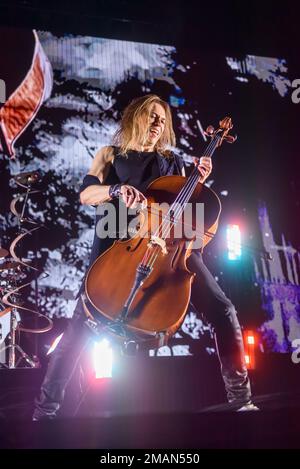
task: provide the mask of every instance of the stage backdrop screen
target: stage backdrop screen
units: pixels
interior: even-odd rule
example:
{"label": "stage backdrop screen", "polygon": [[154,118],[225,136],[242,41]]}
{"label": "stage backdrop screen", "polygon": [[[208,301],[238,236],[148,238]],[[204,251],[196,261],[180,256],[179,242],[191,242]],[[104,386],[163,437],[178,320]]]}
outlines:
{"label": "stage backdrop screen", "polygon": [[[204,251],[204,260],[222,288],[235,304],[243,328],[257,331],[261,351],[292,353],[295,339],[300,339],[299,278],[299,191],[297,170],[299,109],[297,89],[297,73],[288,57],[277,56],[276,49],[272,57],[255,56],[250,53],[209,53],[196,47],[192,51],[171,45],[150,44],[68,34],[60,35],[50,31],[31,31],[0,28],[1,50],[0,76],[1,168],[1,244],[6,250],[18,232],[16,218],[10,210],[10,201],[23,190],[14,182],[14,175],[39,170],[43,176],[38,192],[30,197],[27,215],[44,226],[18,244],[18,252],[23,258],[33,262],[42,271],[23,292],[24,300],[33,306],[38,303],[39,311],[53,319],[72,316],[78,291],[88,264],[94,229],[95,211],[93,207],[79,205],[79,187],[98,149],[111,143],[124,107],[135,97],[153,93],[170,103],[178,145],[173,150],[183,157],[188,173],[192,167],[192,156],[201,156],[207,143],[204,131],[208,125],[218,126],[221,119],[230,115],[233,123],[232,134],[237,135],[237,141],[232,145],[225,143],[213,156],[213,170],[206,184],[216,192],[223,204],[218,233]],[[190,307],[182,326],[169,345],[151,353],[157,355],[194,355],[200,352],[215,353],[212,329],[205,319],[205,311],[196,312]],[[229,225],[237,225],[241,236],[241,250],[236,259],[230,259],[227,236]]]}

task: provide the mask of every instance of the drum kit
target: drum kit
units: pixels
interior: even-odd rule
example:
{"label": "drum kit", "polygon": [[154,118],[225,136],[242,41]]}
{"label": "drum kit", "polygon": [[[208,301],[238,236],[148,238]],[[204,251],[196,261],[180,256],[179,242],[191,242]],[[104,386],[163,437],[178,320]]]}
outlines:
{"label": "drum kit", "polygon": [[[32,185],[40,180],[40,175],[38,171],[22,173],[14,176],[14,180],[18,186],[26,189],[26,191],[16,196],[12,201],[10,205],[11,212],[17,217],[18,225],[18,231],[17,236],[12,242],[8,250],[0,246],[0,291],[1,297],[0,302],[0,360],[2,366],[10,369],[27,367],[34,368],[38,368],[40,364],[37,356],[30,357],[21,347],[17,342],[17,336],[21,331],[33,333],[42,333],[51,329],[53,325],[52,321],[46,316],[31,308],[25,307],[20,299],[22,289],[31,284],[31,281],[26,281],[28,269],[34,272],[37,280],[37,275],[42,272],[30,264],[28,260],[24,260],[17,255],[15,251],[18,243],[25,237],[41,227],[34,220],[25,217],[25,210],[29,199],[29,195],[41,191],[32,189]],[[24,317],[29,313],[35,320],[35,326],[38,319],[42,319],[45,327],[25,327],[24,322]],[[22,203],[21,210],[18,209],[18,203]],[[1,356],[5,356],[2,361]],[[33,228],[29,226],[33,224]]]}

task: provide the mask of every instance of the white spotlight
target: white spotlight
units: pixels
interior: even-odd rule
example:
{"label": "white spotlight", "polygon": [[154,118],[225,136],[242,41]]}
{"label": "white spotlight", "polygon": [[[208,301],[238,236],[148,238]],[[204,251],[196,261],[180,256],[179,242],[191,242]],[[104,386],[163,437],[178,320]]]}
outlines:
{"label": "white spotlight", "polygon": [[108,340],[104,338],[100,341],[94,343],[93,354],[93,359],[95,374],[96,379],[106,378],[112,378],[112,364],[113,358],[112,349]]}

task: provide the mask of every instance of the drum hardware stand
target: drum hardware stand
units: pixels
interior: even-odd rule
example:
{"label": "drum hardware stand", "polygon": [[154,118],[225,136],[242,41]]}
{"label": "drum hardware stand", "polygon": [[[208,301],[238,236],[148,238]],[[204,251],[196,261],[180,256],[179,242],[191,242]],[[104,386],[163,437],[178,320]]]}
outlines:
{"label": "drum hardware stand", "polygon": [[[40,362],[35,355],[32,359],[16,342],[16,333],[18,326],[18,322],[17,318],[18,312],[18,305],[13,305],[16,301],[16,295],[12,296],[10,323],[10,332],[8,336],[8,344],[0,349],[0,353],[8,349],[8,364],[2,364],[5,368],[12,369],[17,368],[21,360],[25,360],[30,368],[40,368]],[[20,214],[18,214],[18,237],[27,228],[22,228],[22,224],[27,221],[33,224],[38,224],[31,219],[24,218],[25,211],[28,200],[28,197],[31,191],[31,184],[37,181],[39,177],[38,173],[25,173],[14,177],[18,185],[26,188],[26,193],[20,197],[23,202],[22,210]],[[16,262],[16,266],[13,265],[14,272],[13,281],[15,288],[17,285],[17,271],[20,267]],[[19,360],[16,360],[16,351],[20,354]]]}
{"label": "drum hardware stand", "polygon": [[[38,359],[31,359],[28,354],[24,352],[24,351],[16,342],[16,330],[18,326],[17,319],[17,309],[13,307],[11,311],[10,324],[10,333],[8,337],[9,344],[2,348],[0,351],[1,352],[8,350],[8,365],[3,364],[5,368],[14,369],[18,367],[19,362],[23,359],[29,364],[31,368],[39,368],[40,364]],[[20,357],[16,363],[16,351],[20,353]]]}

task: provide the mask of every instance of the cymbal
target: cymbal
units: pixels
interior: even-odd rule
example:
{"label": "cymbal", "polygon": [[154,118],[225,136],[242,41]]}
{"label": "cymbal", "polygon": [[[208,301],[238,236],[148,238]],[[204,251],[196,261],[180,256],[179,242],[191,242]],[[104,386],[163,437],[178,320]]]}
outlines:
{"label": "cymbal", "polygon": [[0,271],[8,270],[17,269],[21,264],[17,262],[5,262],[1,264],[0,265]]}
{"label": "cymbal", "polygon": [[35,183],[39,181],[41,177],[39,171],[35,171],[31,172],[28,172],[20,173],[14,176],[13,179],[18,183],[25,185],[27,185]]}
{"label": "cymbal", "polygon": [[3,248],[0,248],[0,258],[1,258],[5,257],[9,254],[7,250]]}

